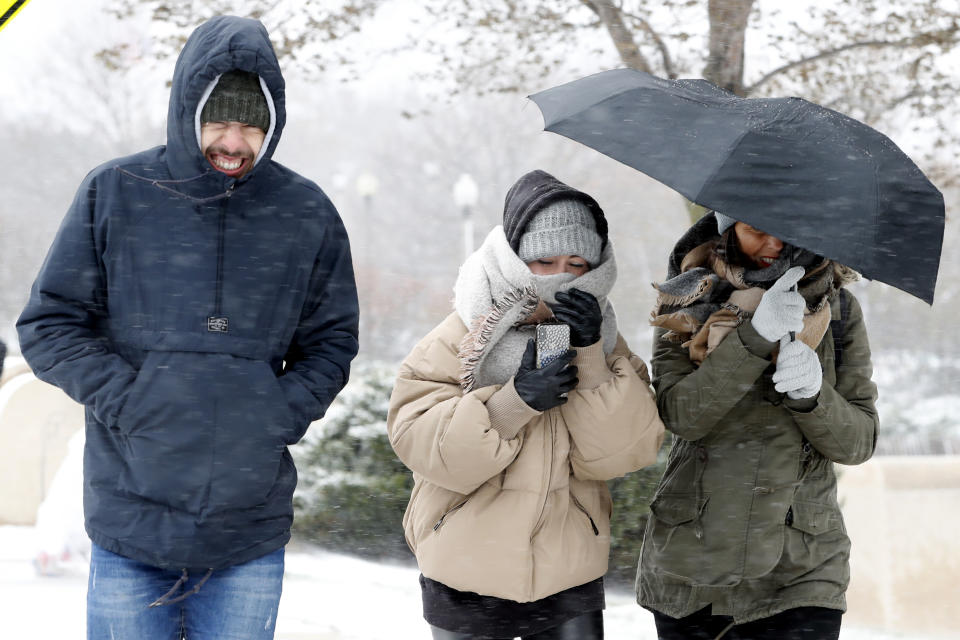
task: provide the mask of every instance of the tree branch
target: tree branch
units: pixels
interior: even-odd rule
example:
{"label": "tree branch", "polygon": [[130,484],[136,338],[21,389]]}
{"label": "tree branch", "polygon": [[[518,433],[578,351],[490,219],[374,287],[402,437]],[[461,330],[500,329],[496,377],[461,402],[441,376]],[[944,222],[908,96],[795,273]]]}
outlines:
{"label": "tree branch", "polygon": [[622,11],[622,15],[637,22],[640,26],[654,42],[661,56],[665,74],[668,78],[673,79],[677,78],[677,74],[674,67],[670,54],[665,42],[656,30],[652,26],[647,19],[641,16]]}
{"label": "tree branch", "polygon": [[851,43],[790,62],[774,69],[764,75],[757,81],[744,90],[746,95],[752,94],[757,88],[766,83],[776,76],[797,67],[828,58],[856,49],[867,48],[906,48],[934,43],[942,43],[956,37],[959,27],[955,24],[952,28],[931,32],[923,33],[898,40],[871,40]]}
{"label": "tree branch", "polygon": [[637,46],[630,31],[624,23],[621,10],[609,0],[581,0],[581,2],[591,9],[600,19],[606,28],[622,62],[628,67],[650,73],[652,68]]}

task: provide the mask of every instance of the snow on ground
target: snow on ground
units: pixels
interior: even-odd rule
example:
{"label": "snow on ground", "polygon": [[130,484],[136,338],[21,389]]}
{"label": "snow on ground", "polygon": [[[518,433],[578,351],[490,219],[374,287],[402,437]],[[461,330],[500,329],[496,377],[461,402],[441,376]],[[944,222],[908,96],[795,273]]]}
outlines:
{"label": "snow on ground", "polygon": [[[277,640],[398,640],[429,639],[429,633],[421,615],[420,596],[416,569],[375,563],[304,547],[290,546],[286,556],[286,575],[277,625]],[[38,537],[33,527],[0,526],[0,600],[3,613],[3,637],[13,640],[80,640],[84,638],[86,567],[82,562],[65,563],[59,576],[39,576],[32,565]],[[656,636],[651,615],[635,604],[631,593],[608,593],[605,617],[606,637],[611,640],[654,640]],[[892,635],[870,630],[844,628],[840,640],[929,640],[918,636]]]}

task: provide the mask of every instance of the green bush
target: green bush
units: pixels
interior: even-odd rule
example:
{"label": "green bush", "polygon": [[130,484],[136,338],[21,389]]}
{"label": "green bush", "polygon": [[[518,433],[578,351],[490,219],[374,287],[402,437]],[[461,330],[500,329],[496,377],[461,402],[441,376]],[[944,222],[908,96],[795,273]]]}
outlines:
{"label": "green bush", "polygon": [[327,548],[376,559],[410,559],[411,555],[403,538],[402,517],[413,485],[412,474],[397,458],[389,444],[386,432],[386,416],[395,373],[394,368],[381,364],[356,367],[346,388],[340,393],[322,420],[312,426],[307,437],[294,451],[300,478],[294,500],[295,515],[294,533],[299,537]]}
{"label": "green bush", "polygon": [[633,585],[644,530],[649,514],[649,504],[665,467],[667,448],[666,444],[661,451],[657,463],[623,477],[608,482],[613,502],[613,513],[611,521],[611,548],[607,581],[612,586],[624,587]]}

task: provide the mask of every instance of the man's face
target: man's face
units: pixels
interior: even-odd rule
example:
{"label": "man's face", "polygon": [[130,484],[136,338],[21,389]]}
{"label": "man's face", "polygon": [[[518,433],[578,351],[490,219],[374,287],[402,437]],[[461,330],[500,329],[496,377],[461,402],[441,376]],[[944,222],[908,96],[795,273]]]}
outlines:
{"label": "man's face", "polygon": [[262,146],[265,139],[265,132],[258,127],[238,122],[208,122],[201,125],[201,151],[215,169],[233,178],[240,178],[253,168],[254,161]]}

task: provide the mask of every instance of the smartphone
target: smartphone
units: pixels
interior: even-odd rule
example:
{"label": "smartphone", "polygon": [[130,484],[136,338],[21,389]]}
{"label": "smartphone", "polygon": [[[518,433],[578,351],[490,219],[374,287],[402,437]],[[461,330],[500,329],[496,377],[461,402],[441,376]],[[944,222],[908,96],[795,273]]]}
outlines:
{"label": "smartphone", "polygon": [[570,326],[562,323],[541,323],[536,326],[536,363],[538,368],[542,368],[567,352],[570,348]]}

